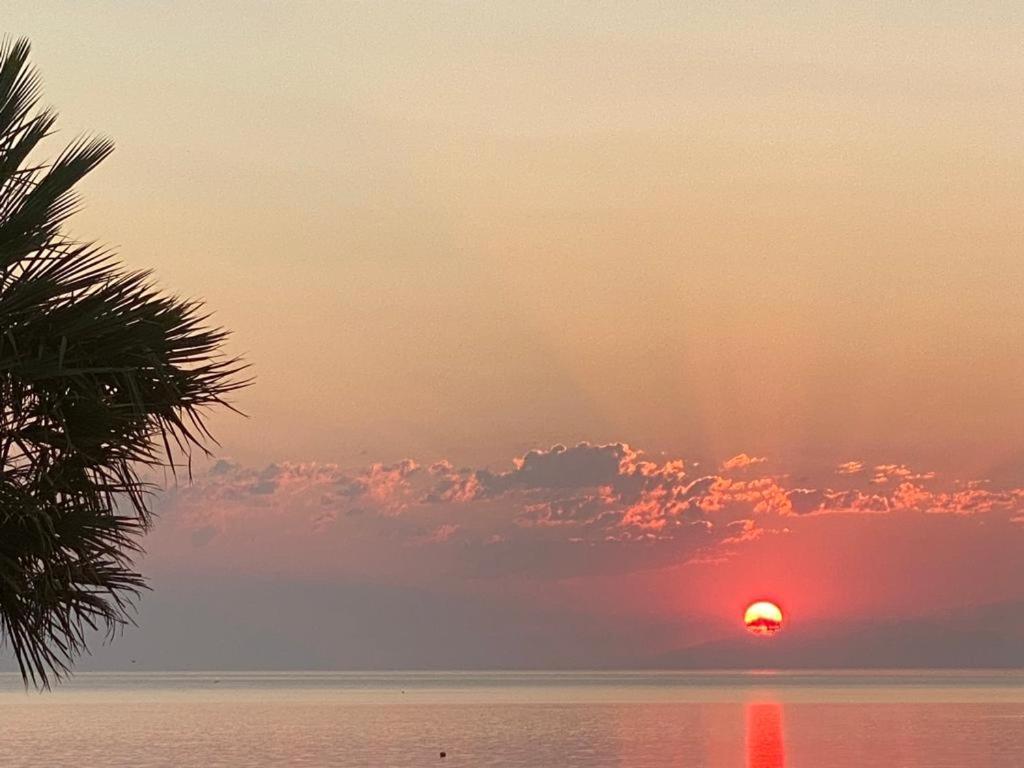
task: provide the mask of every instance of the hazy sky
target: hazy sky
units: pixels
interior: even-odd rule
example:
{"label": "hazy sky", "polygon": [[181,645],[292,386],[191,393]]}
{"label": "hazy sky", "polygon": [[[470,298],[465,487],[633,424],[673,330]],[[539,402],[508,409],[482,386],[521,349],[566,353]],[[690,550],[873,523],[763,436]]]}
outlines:
{"label": "hazy sky", "polygon": [[[897,619],[1024,598],[1024,468],[1024,226],[1019,204],[1024,197],[1024,8],[1018,3],[466,3],[52,2],[5,2],[4,32],[31,37],[47,100],[62,112],[60,141],[87,131],[112,135],[119,150],[84,186],[86,209],[71,223],[74,233],[115,245],[132,267],[154,267],[165,287],[206,299],[253,365],[258,383],[237,400],[251,418],[216,417],[223,462],[165,498],[146,567],[157,586],[127,647],[158,665],[350,665],[623,663],[718,636],[750,597],[772,593],[807,627]],[[191,647],[174,632],[188,625]]]}

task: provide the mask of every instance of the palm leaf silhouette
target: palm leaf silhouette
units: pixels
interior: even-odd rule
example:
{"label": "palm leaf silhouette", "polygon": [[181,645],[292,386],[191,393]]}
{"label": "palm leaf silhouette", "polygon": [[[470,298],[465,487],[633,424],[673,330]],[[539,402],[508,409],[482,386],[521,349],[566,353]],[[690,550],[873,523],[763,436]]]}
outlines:
{"label": "palm leaf silhouette", "polygon": [[0,639],[11,648],[26,682],[45,687],[68,671],[94,629],[112,636],[131,619],[134,602],[146,583],[132,565],[150,521],[151,486],[140,479],[143,468],[174,466],[213,441],[203,421],[210,407],[230,406],[224,398],[249,382],[240,377],[245,364],[221,353],[226,331],[210,326],[201,303],[161,294],[147,273],[126,271],[105,249],[63,237],[62,225],[79,204],[73,187],[111,153],[114,145],[103,137],[73,141],[52,163],[33,160],[40,142],[53,131],[55,113],[39,107],[39,79],[28,62],[29,43],[20,39],[0,45],[0,460]]}

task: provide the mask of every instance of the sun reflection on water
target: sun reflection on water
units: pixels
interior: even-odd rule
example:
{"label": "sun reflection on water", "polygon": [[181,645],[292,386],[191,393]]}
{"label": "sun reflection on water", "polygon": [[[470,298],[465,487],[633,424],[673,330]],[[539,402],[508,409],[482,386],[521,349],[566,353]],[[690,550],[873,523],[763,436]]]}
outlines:
{"label": "sun reflection on water", "polygon": [[746,736],[747,768],[785,768],[785,752],[782,705],[774,702],[759,702],[746,704]]}

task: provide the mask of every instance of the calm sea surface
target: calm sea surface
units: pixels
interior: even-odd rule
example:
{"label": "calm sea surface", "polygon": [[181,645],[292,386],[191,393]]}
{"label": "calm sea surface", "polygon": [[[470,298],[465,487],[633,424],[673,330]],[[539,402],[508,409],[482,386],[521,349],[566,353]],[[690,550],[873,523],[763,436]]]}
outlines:
{"label": "calm sea surface", "polygon": [[0,675],[0,766],[185,766],[262,768],[270,766],[444,766],[566,767],[573,766],[668,766],[776,768],[836,768],[874,766],[889,768],[1024,766],[1024,672],[971,672],[632,673],[192,673],[82,674],[51,694],[25,693],[16,676]]}

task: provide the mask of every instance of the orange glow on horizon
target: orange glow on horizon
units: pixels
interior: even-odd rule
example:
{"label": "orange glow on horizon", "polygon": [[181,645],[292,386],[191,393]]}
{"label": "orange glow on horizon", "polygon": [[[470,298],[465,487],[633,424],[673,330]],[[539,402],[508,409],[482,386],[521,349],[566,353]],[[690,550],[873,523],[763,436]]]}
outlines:
{"label": "orange glow on horizon", "polygon": [[757,636],[771,636],[782,628],[783,614],[780,608],[773,602],[761,600],[753,603],[746,608],[744,615],[744,623],[748,631]]}

